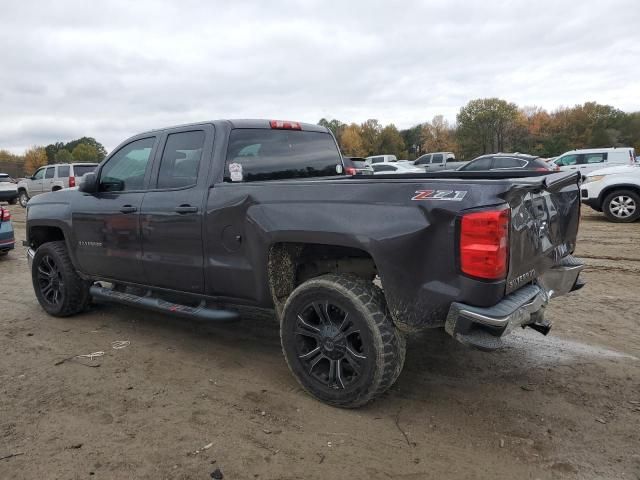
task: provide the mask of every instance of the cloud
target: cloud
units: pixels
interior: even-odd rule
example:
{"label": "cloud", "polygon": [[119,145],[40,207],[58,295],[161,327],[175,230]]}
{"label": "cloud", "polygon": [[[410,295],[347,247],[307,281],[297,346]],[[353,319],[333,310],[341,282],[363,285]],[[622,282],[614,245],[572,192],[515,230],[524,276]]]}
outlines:
{"label": "cloud", "polygon": [[640,109],[640,29],[640,12],[634,0],[566,2],[452,1],[407,2],[363,1],[331,1],[229,2],[188,0],[159,2],[149,0],[97,2],[74,1],[42,2],[27,1],[4,4],[0,24],[0,147],[18,152],[28,146],[92,135],[111,149],[127,136],[152,128],[216,118],[287,118],[315,123],[321,116],[359,122],[372,117],[404,128],[442,114],[452,121],[460,107],[473,98],[496,96],[524,105],[537,105],[550,109],[592,100],[630,111]]}

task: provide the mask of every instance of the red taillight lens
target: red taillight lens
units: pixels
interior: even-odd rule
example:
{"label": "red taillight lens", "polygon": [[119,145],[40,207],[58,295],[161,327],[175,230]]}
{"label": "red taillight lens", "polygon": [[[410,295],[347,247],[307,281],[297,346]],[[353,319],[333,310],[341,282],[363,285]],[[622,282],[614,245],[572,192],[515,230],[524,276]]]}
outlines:
{"label": "red taillight lens", "polygon": [[281,129],[296,130],[300,130],[302,129],[300,123],[296,122],[277,120],[271,120],[270,123],[270,127],[273,129]]}
{"label": "red taillight lens", "polygon": [[8,221],[11,219],[11,215],[10,211],[0,207],[0,221]]}
{"label": "red taillight lens", "polygon": [[356,168],[352,167],[346,167],[345,170],[345,174],[348,175],[356,175],[357,173],[357,172]]}
{"label": "red taillight lens", "polygon": [[538,167],[534,170],[537,171],[549,172],[551,170],[548,168],[542,167]]}
{"label": "red taillight lens", "polygon": [[506,277],[508,266],[508,255],[510,208],[497,211],[487,211],[470,213],[463,216],[461,221],[460,240],[460,262],[462,272],[470,276],[491,280],[502,279]]}
{"label": "red taillight lens", "polygon": [[74,176],[70,176],[69,179],[69,187],[75,187],[76,183],[75,181],[75,177]]}

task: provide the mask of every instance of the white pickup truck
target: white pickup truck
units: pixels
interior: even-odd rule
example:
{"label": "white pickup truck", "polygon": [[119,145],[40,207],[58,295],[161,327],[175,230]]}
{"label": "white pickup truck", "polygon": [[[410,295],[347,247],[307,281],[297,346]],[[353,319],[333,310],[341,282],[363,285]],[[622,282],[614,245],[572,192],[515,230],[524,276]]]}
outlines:
{"label": "white pickup truck", "polygon": [[640,165],[622,166],[606,168],[587,174],[586,178],[581,187],[581,196],[582,202],[597,211],[604,213],[608,220],[619,223],[636,221],[640,216]]}
{"label": "white pickup truck", "polygon": [[426,171],[445,170],[455,170],[468,162],[457,162],[454,152],[434,152],[425,154],[417,158],[414,163],[415,166],[422,168]]}

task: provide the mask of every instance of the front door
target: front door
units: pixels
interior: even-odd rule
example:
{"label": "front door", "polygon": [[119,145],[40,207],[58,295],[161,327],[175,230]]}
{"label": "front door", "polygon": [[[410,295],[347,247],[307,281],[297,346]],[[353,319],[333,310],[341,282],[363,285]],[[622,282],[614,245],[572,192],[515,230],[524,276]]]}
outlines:
{"label": "front door", "polygon": [[151,183],[152,187],[143,200],[141,212],[141,227],[144,270],[149,285],[192,293],[204,293],[204,261],[202,224],[205,197],[208,191],[207,185],[213,139],[213,126],[207,125],[180,129],[169,130],[164,137],[164,145],[160,159],[154,166]]}
{"label": "front door", "polygon": [[140,211],[149,182],[151,168],[151,159],[154,154],[157,137],[152,136],[135,140],[127,144],[111,155],[98,171],[98,192],[76,197],[72,218],[76,256],[81,271],[101,278],[136,283],[145,283],[141,257]]}
{"label": "front door", "polygon": [[52,191],[55,174],[55,166],[47,167],[44,178],[42,184],[42,191],[43,193]]}
{"label": "front door", "polygon": [[30,197],[37,195],[43,192],[42,188],[44,176],[45,175],[46,167],[42,167],[36,171],[29,182],[28,189],[28,193]]}

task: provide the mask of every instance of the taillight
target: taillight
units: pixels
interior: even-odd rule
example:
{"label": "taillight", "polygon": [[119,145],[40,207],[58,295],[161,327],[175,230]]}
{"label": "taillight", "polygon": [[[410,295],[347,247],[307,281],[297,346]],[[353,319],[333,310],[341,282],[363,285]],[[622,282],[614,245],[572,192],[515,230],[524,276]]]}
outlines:
{"label": "taillight", "polygon": [[357,169],[353,167],[346,167],[345,170],[345,174],[348,175],[356,175],[357,173]]}
{"label": "taillight", "polygon": [[461,220],[460,237],[460,263],[462,272],[470,276],[491,280],[505,279],[508,268],[508,256],[510,209],[469,213],[464,215]]}
{"label": "taillight", "polygon": [[70,176],[69,179],[69,187],[75,187],[76,183],[75,181],[75,177],[74,176]]}
{"label": "taillight", "polygon": [[277,120],[271,120],[270,123],[270,127],[273,129],[279,129],[298,130],[302,130],[300,123],[296,122]]}
{"label": "taillight", "polygon": [[8,221],[11,219],[11,215],[10,211],[1,207],[0,208],[0,221]]}
{"label": "taillight", "polygon": [[542,167],[538,167],[534,170],[537,171],[548,172],[551,170],[548,168]]}

